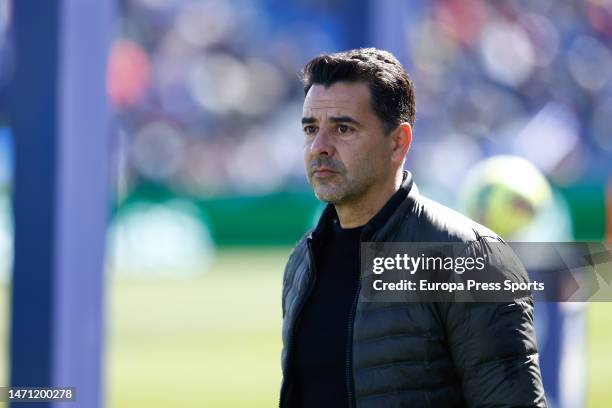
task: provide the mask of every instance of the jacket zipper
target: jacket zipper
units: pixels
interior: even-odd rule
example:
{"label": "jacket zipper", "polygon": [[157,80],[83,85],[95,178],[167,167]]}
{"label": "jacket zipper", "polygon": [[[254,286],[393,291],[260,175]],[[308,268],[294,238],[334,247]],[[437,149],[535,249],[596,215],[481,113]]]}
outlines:
{"label": "jacket zipper", "polygon": [[350,309],[348,321],[347,345],[346,350],[347,350],[346,359],[346,370],[347,388],[348,404],[349,408],[355,407],[356,405],[354,399],[354,382],[352,364],[353,336],[354,317],[355,317],[361,285],[361,274],[359,270],[358,275],[358,281],[356,291],[351,309]]}
{"label": "jacket zipper", "polygon": [[356,407],[356,402],[354,399],[354,393],[353,358],[352,356],[353,344],[354,320],[355,316],[362,284],[361,267],[361,244],[363,237],[363,230],[359,245],[359,260],[358,279],[357,286],[352,306],[349,313],[348,324],[347,342],[346,369],[348,404],[349,408]]}
{"label": "jacket zipper", "polygon": [[[309,283],[309,286],[306,293],[302,298],[296,312],[296,318],[290,333],[289,336],[287,352],[287,366],[288,372],[290,372],[292,349],[293,347],[295,330],[299,323],[301,316],[301,312],[315,285],[316,279],[316,270],[310,237],[307,241],[308,250],[312,274],[312,278]],[[284,381],[281,391],[281,395],[279,401],[279,408],[282,408],[283,402],[286,398],[286,388],[289,381]],[[291,375],[287,376],[291,378]]]}

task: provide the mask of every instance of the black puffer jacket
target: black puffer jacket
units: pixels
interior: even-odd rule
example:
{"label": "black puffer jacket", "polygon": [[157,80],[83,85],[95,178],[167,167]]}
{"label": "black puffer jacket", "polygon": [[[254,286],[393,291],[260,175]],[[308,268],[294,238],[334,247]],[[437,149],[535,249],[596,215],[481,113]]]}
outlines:
{"label": "black puffer jacket", "polygon": [[[539,366],[534,328],[532,299],[509,303],[385,303],[367,302],[363,293],[358,293],[347,330],[352,341],[348,348],[346,363],[350,406],[362,408],[435,407],[546,407]],[[363,231],[368,241],[391,242],[468,242],[486,249],[486,242],[503,242],[491,231],[463,216],[420,195],[409,174],[403,185],[410,190],[406,199],[383,226],[376,231]],[[283,280],[282,304],[283,312],[283,332],[281,407],[289,407],[293,385],[291,367],[293,335],[300,312],[314,281],[313,262],[310,247],[315,236],[310,232],[297,244],[288,261]]]}

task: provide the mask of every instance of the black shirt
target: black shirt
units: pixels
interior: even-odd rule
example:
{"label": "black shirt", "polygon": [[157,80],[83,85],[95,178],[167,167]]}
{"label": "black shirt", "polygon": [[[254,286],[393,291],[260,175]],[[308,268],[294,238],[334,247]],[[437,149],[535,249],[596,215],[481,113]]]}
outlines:
{"label": "black shirt", "polygon": [[[311,293],[305,304],[301,313],[295,335],[295,395],[298,402],[295,406],[308,408],[321,407],[348,407],[347,385],[348,353],[347,355],[349,318],[358,287],[360,239],[367,240],[370,234],[361,238],[364,227],[343,229],[334,216],[321,239],[313,243],[313,250],[315,258],[315,283]],[[408,189],[400,188],[380,211],[365,226],[370,233],[381,227],[406,197],[408,193]]]}
{"label": "black shirt", "polygon": [[302,311],[300,324],[296,337],[296,383],[301,407],[346,407],[348,403],[346,377],[348,318],[357,289],[359,266],[359,249],[360,235],[363,227],[344,229],[335,221],[328,244],[315,250],[316,260],[316,282],[311,294]]}

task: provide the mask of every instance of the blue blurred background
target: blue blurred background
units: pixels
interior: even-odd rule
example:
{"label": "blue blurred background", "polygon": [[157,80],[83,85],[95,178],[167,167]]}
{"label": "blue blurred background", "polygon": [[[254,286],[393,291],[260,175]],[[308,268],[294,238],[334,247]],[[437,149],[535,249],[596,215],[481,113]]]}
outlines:
{"label": "blue blurred background", "polygon": [[[406,67],[416,85],[417,115],[413,144],[406,165],[425,194],[458,209],[459,187],[472,166],[492,155],[510,154],[526,158],[543,172],[569,212],[571,240],[604,240],[612,235],[612,0],[525,1],[433,0],[396,1],[290,0],[126,0],[118,2],[114,40],[109,51],[106,90],[114,111],[112,126],[112,218],[108,228],[107,393],[109,406],[269,406],[275,403],[280,379],[280,283],[283,265],[292,245],[312,225],[322,206],[313,196],[303,173],[300,119],[303,94],[298,73],[314,55],[362,46],[374,46],[392,51]],[[612,399],[609,383],[612,355],[606,343],[612,340],[609,304],[589,305],[587,402],[591,407],[609,407]],[[5,286],[1,311],[6,317],[12,254],[12,220],[9,203],[14,156],[11,127],[0,108],[0,274]],[[0,92],[10,81],[15,68],[10,0],[0,0]]]}
{"label": "blue blurred background", "polygon": [[459,182],[474,163],[493,154],[514,154],[527,158],[546,174],[551,182],[569,200],[576,239],[600,239],[605,234],[604,190],[612,163],[612,91],[611,10],[605,1],[530,2],[513,1],[496,4],[478,1],[349,2],[335,1],[182,1],[146,0],[123,2],[120,30],[109,60],[108,92],[117,110],[117,198],[120,212],[139,201],[182,197],[208,216],[208,226],[216,244],[292,244],[310,222],[317,205],[306,183],[301,162],[301,134],[297,122],[303,97],[298,74],[305,62],[319,53],[372,45],[391,50],[401,59],[416,84],[418,115],[413,146],[407,165],[429,196],[454,206]]}

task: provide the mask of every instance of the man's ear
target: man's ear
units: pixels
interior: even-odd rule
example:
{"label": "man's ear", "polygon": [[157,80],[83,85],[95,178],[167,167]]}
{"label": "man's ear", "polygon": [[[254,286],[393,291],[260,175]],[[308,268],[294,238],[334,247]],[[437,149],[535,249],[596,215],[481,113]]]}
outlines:
{"label": "man's ear", "polygon": [[412,140],[412,129],[410,124],[406,122],[402,122],[398,127],[392,134],[393,142],[392,161],[403,162],[410,148]]}

